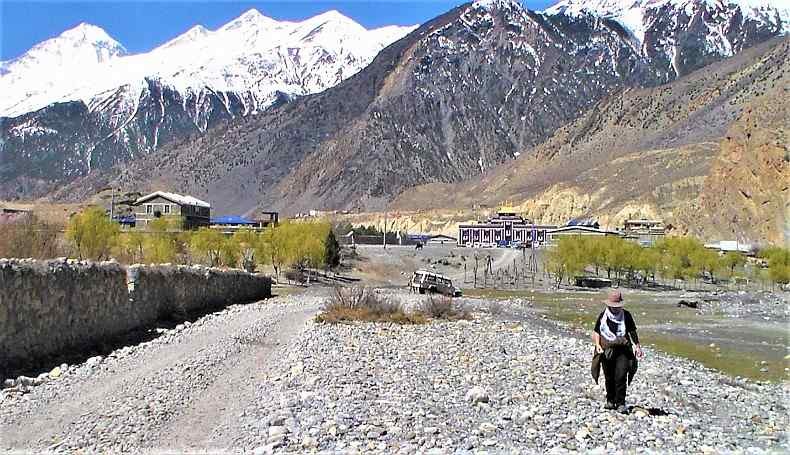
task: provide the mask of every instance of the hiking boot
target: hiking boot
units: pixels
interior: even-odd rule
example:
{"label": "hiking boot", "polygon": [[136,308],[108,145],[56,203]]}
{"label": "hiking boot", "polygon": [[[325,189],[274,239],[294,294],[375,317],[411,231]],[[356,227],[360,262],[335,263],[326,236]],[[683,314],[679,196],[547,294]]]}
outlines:
{"label": "hiking boot", "polygon": [[605,405],[604,404],[604,409],[608,410],[612,410],[616,409],[616,405],[613,402],[607,401]]}
{"label": "hiking boot", "polygon": [[628,408],[625,404],[621,404],[616,408],[617,412],[618,412],[622,414],[628,414],[629,412]]}

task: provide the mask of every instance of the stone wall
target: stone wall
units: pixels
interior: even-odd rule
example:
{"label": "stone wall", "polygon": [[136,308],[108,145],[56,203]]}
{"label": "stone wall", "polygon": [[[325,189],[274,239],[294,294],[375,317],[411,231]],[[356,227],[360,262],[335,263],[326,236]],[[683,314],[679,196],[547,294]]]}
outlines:
{"label": "stone wall", "polygon": [[145,327],[164,317],[182,316],[187,313],[230,304],[254,301],[271,296],[271,279],[255,275],[238,270],[224,270],[187,266],[131,266],[127,268],[115,263],[97,263],[70,261],[0,260],[0,375],[53,355],[87,347],[137,328]]}

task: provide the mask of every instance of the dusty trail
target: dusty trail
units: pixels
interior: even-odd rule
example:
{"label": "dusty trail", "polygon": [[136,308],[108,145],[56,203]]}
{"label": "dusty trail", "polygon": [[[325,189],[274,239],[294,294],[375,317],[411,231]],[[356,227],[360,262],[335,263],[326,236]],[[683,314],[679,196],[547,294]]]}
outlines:
{"label": "dusty trail", "polygon": [[277,360],[276,354],[278,347],[286,345],[304,329],[305,324],[314,313],[312,308],[284,315],[271,333],[262,333],[239,341],[248,348],[235,358],[227,362],[224,376],[218,379],[211,387],[209,392],[202,395],[190,404],[184,413],[168,424],[157,440],[153,442],[152,447],[182,451],[188,449],[194,450],[207,448],[226,449],[232,448],[232,435],[235,428],[233,424],[248,403],[252,402],[255,396],[255,385],[266,378],[270,362]]}
{"label": "dusty trail", "polygon": [[[285,297],[248,305],[238,305],[200,319],[196,323],[150,342],[131,347],[116,357],[110,356],[96,366],[77,366],[62,378],[36,388],[22,399],[10,405],[6,400],[0,407],[0,450],[49,450],[68,451],[78,448],[97,451],[130,449],[136,447],[180,449],[223,445],[223,431],[253,397],[253,387],[257,378],[265,375],[279,348],[301,333],[307,320],[318,310],[321,299],[314,290],[311,296],[301,296],[297,299]],[[208,439],[208,435],[216,435],[217,441]]]}

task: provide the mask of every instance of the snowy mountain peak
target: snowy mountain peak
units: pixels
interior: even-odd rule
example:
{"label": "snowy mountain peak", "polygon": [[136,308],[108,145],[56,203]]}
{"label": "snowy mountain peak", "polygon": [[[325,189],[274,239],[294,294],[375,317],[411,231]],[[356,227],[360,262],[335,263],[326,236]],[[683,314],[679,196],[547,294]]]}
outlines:
{"label": "snowy mountain peak", "polygon": [[75,27],[65,31],[56,37],[49,39],[38,44],[21,56],[7,63],[6,67],[10,70],[15,66],[46,62],[55,65],[81,65],[101,63],[127,54],[125,48],[100,27],[86,23],[81,23]]}
{"label": "snowy mountain peak", "polygon": [[269,28],[279,24],[277,21],[260,13],[257,9],[252,8],[241,15],[237,18],[227,23],[218,30],[223,31],[229,31],[244,28]]}
{"label": "snowy mountain peak", "polygon": [[197,42],[211,34],[211,32],[202,25],[197,25],[188,30],[188,31],[169,41],[160,47],[162,49],[177,47],[185,44]]}
{"label": "snowy mountain peak", "polygon": [[329,21],[348,22],[352,22],[356,24],[356,22],[336,10],[330,10],[325,12],[311,18],[312,20],[321,21]]}
{"label": "snowy mountain peak", "polygon": [[480,8],[490,10],[496,10],[519,9],[524,9],[524,7],[519,0],[477,0],[471,5],[475,8]]}
{"label": "snowy mountain peak", "polygon": [[105,42],[118,44],[105,30],[100,27],[88,23],[82,22],[73,28],[65,31],[60,34],[58,38],[75,41],[93,42],[94,43]]}
{"label": "snowy mountain peak", "polygon": [[201,93],[230,93],[244,100],[242,115],[267,108],[282,94],[297,96],[321,91],[356,73],[370,62],[381,49],[412,31],[414,27],[391,26],[369,31],[353,20],[333,10],[299,22],[278,21],[265,16],[255,9],[251,9],[214,31],[199,25],[147,53],[125,56],[126,51],[101,28],[88,24],[82,24],[34,47],[20,59],[0,64],[0,116],[13,117],[42,108],[54,102],[83,101],[88,107],[99,106],[122,86],[131,91],[123,106],[134,106],[147,79],[154,80],[184,96]]}
{"label": "snowy mountain peak", "polygon": [[[561,14],[576,17],[588,15],[616,20],[634,36],[639,43],[643,42],[646,31],[650,28],[656,16],[662,14],[667,15],[692,17],[696,14],[708,12],[702,16],[709,16],[710,20],[723,23],[729,20],[748,20],[763,24],[781,33],[787,33],[790,29],[790,4],[785,0],[562,0],[544,11],[551,15]],[[740,12],[740,18],[735,14]]]}

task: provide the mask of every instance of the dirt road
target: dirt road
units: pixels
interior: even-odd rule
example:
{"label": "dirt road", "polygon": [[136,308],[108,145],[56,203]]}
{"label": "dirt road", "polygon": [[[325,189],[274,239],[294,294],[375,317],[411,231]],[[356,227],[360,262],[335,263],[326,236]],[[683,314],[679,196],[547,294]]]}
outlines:
{"label": "dirt road", "polygon": [[236,438],[234,420],[253,399],[256,380],[266,376],[269,365],[276,361],[278,349],[304,330],[305,322],[317,312],[322,298],[321,290],[297,297],[282,297],[247,305],[238,305],[204,317],[194,323],[165,332],[155,340],[116,351],[106,358],[71,367],[62,377],[35,388],[29,394],[4,394],[0,403],[0,450],[42,451],[46,449],[67,452],[80,448],[90,451],[124,450],[136,447],[182,451],[189,449],[226,448]]}
{"label": "dirt road", "polygon": [[482,271],[485,266],[485,258],[490,255],[492,259],[492,270],[496,271],[510,266],[515,258],[520,264],[522,251],[508,248],[475,249],[458,247],[454,245],[440,245],[428,244],[420,251],[411,246],[390,246],[386,249],[376,245],[358,245],[357,250],[361,259],[354,262],[354,270],[352,274],[361,278],[370,284],[379,285],[404,286],[413,272],[419,269],[426,269],[449,276],[457,286],[464,282],[464,264],[466,264],[469,278],[471,277],[475,254],[479,255],[479,276],[482,277]]}

